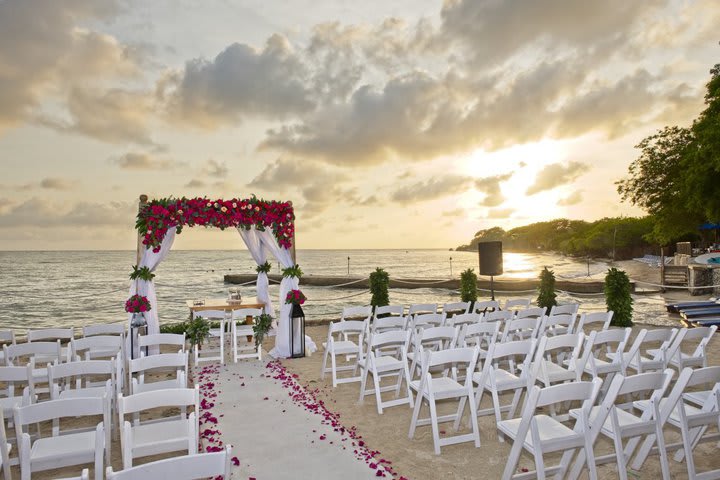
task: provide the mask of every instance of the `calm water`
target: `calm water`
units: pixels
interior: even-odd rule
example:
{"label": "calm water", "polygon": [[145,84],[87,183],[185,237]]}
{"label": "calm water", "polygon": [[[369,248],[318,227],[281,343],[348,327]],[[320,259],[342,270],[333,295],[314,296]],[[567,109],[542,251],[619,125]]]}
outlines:
{"label": "calm water", "polygon": [[[123,307],[129,288],[128,276],[135,261],[135,251],[63,252],[0,252],[0,328],[34,328],[72,325],[78,327],[88,324],[125,321]],[[298,261],[306,275],[347,275],[350,256],[350,276],[364,276],[381,266],[394,277],[407,277],[431,280],[455,277],[466,268],[477,268],[477,253],[437,250],[298,250]],[[254,273],[255,265],[246,250],[230,251],[172,251],[156,272],[156,279],[160,320],[164,323],[184,320],[188,315],[184,300],[208,297],[226,297],[228,286],[222,282],[225,273]],[[602,279],[608,266],[600,261],[589,264],[553,254],[522,254],[506,252],[504,256],[505,277],[523,278],[536,277],[544,265],[551,266],[559,278],[588,277]],[[302,286],[309,299],[305,309],[307,318],[338,318],[343,306],[369,304],[370,294],[353,289]],[[395,289],[390,290],[390,302],[403,304],[433,302],[442,303],[459,300],[459,294],[444,289],[425,288],[413,290]],[[662,296],[636,296],[635,320],[648,323],[676,323],[665,314]],[[580,301],[583,311],[604,310],[604,298],[600,295],[586,295],[574,297],[560,293],[559,302]],[[241,287],[244,296],[255,296],[254,286]],[[533,292],[512,294],[513,297],[536,297]],[[271,295],[277,299],[278,285],[271,285]],[[496,296],[503,300],[509,295],[496,292]],[[279,273],[278,265],[274,263],[272,273]]]}

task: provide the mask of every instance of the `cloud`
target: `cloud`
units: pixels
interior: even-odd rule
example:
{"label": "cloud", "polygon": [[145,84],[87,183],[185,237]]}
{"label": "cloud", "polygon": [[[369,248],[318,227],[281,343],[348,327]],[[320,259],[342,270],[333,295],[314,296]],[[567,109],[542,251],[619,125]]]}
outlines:
{"label": "cloud", "polygon": [[110,159],[111,161],[122,169],[131,170],[161,170],[171,168],[173,165],[173,161],[166,159],[158,159],[147,153],[137,152],[129,152],[117,158]]}
{"label": "cloud", "polygon": [[65,179],[54,177],[49,177],[41,180],[40,183],[40,187],[44,189],[57,190],[70,190],[74,188],[76,184],[76,182]]}
{"label": "cloud", "polygon": [[79,202],[70,206],[59,206],[55,203],[39,198],[32,198],[0,213],[0,228],[19,227],[32,227],[51,228],[61,226],[82,227],[98,227],[126,225],[129,229],[134,225],[137,208],[135,204],[118,202],[101,203]]}
{"label": "cloud", "polygon": [[198,188],[205,187],[206,183],[201,180],[197,179],[192,179],[187,183],[185,185],[186,188]]}
{"label": "cloud", "polygon": [[227,166],[226,162],[220,162],[213,159],[209,159],[203,171],[207,175],[218,178],[224,178],[228,176],[229,170]]}
{"label": "cloud", "polygon": [[434,177],[427,180],[404,186],[392,193],[391,198],[394,201],[404,205],[418,202],[431,200],[454,194],[470,185],[471,180],[462,176],[452,175],[448,175],[443,177]]}
{"label": "cloud", "polygon": [[565,166],[560,163],[551,164],[544,167],[537,175],[535,181],[526,191],[526,195],[532,195],[544,191],[553,189],[562,185],[570,183],[589,170],[589,168],[586,164],[574,161],[571,161]]}
{"label": "cloud", "polygon": [[505,199],[500,189],[500,183],[509,180],[513,174],[511,172],[506,174],[490,177],[482,178],[475,180],[475,187],[477,190],[486,194],[486,196],[480,204],[483,206],[494,207],[503,203]]}
{"label": "cloud", "polygon": [[253,188],[261,188],[266,190],[275,191],[283,190],[294,187],[306,185],[312,183],[334,183],[346,181],[348,178],[344,172],[329,167],[320,163],[311,161],[298,161],[294,159],[283,158],[279,158],[268,164],[254,179],[249,182],[248,187]]}
{"label": "cloud", "polygon": [[452,210],[446,211],[442,213],[442,216],[455,218],[456,217],[462,217],[466,214],[466,210],[462,208],[457,208]]}
{"label": "cloud", "polygon": [[244,117],[256,115],[277,118],[293,113],[307,112],[315,106],[306,83],[309,74],[306,68],[285,37],[275,34],[270,37],[262,50],[258,50],[248,45],[236,43],[229,46],[211,61],[199,58],[188,61],[183,71],[170,74],[158,83],[158,95],[167,102],[169,117],[174,121],[205,128],[214,128],[224,123],[236,123]]}
{"label": "cloud", "polygon": [[492,209],[489,209],[485,218],[488,219],[505,219],[511,216],[516,210],[512,208],[496,208]]}
{"label": "cloud", "polygon": [[576,190],[567,197],[558,200],[557,205],[560,206],[568,206],[575,205],[581,202],[583,199],[582,190]]}

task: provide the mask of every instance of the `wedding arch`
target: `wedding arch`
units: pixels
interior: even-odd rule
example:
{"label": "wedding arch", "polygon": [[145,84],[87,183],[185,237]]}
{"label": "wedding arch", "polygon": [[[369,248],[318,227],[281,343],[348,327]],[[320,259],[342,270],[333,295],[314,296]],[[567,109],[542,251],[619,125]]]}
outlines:
{"label": "wedding arch", "polygon": [[[147,196],[141,194],[136,224],[138,235],[138,262],[131,276],[130,297],[136,294],[148,297],[151,309],[145,314],[149,334],[159,333],[159,324],[155,286],[153,280],[154,272],[170,251],[176,235],[185,227],[203,226],[222,229],[236,228],[257,265],[256,270],[258,274],[256,284],[258,300],[265,304],[265,311],[277,321],[275,348],[271,352],[272,356],[285,358],[290,356],[289,324],[292,305],[284,302],[287,292],[298,288],[299,279],[294,250],[295,229],[294,222],[295,218],[292,202],[266,201],[253,196],[245,199],[209,199],[205,197],[187,198],[167,198],[148,200]],[[277,318],[268,292],[269,282],[267,275],[270,269],[268,254],[272,255],[283,267],[283,278],[280,285],[280,314]]]}

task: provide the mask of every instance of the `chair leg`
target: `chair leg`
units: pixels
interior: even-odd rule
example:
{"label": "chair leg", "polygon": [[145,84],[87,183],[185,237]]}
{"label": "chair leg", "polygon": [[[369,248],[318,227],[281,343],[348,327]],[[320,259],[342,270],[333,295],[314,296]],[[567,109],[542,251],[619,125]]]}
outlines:
{"label": "chair leg", "polygon": [[[536,476],[537,480],[545,480],[546,476],[545,471],[544,461],[542,451],[538,447],[533,454],[535,464],[536,472]],[[519,438],[514,440],[523,442]]]}
{"label": "chair leg", "polygon": [[380,379],[379,375],[377,371],[372,371],[374,386],[376,401],[377,410],[379,414],[383,414],[382,399],[380,387]]}
{"label": "chair leg", "polygon": [[516,438],[513,442],[512,448],[507,460],[505,468],[502,476],[502,480],[511,480],[519,460],[520,455],[522,451],[522,447],[525,439]]}
{"label": "chair leg", "polygon": [[336,357],[334,352],[330,352],[331,365],[331,367],[332,385],[334,389],[337,385],[337,372]]}
{"label": "chair leg", "polygon": [[510,419],[514,418],[515,413],[519,404],[519,401],[522,394],[523,389],[516,389],[513,395],[513,397],[511,405],[506,418]]}
{"label": "chair leg", "polygon": [[[662,429],[659,425],[659,421],[656,424],[656,435],[658,448],[660,456],[661,469],[663,474],[663,478],[671,478],[670,475],[668,455],[666,448],[664,436]],[[692,449],[687,454],[687,459],[690,460],[692,459]],[[693,478],[692,474],[689,478]]]}
{"label": "chair leg", "polygon": [[[685,458],[688,475],[688,479],[696,479],[696,471],[694,462],[693,451],[692,439],[690,433],[686,428],[681,428],[682,436],[683,447],[685,451]],[[659,448],[659,441],[658,446]]]}
{"label": "chair leg", "polygon": [[479,430],[477,410],[474,399],[470,394],[469,402],[470,418],[471,426],[475,441],[475,445],[478,449],[481,445]]}
{"label": "chair leg", "polygon": [[419,415],[424,396],[422,394],[419,390],[417,396],[415,400],[415,404],[412,417],[411,424],[408,436],[410,439],[414,438],[414,435],[416,428]]}
{"label": "chair leg", "polygon": [[366,367],[361,369],[361,382],[359,398],[358,403],[363,403],[364,401],[366,387],[368,372],[368,370],[367,365]]}
{"label": "chair leg", "polygon": [[624,449],[622,443],[622,439],[616,434],[614,437],[614,443],[618,473],[620,480],[628,480],[627,473],[627,460],[625,456]]}
{"label": "chair leg", "polygon": [[436,407],[434,398],[431,392],[428,399],[430,410],[431,425],[434,443],[434,450],[436,455],[440,455],[441,452],[440,447],[440,441],[438,420]]}
{"label": "chair leg", "polygon": [[460,423],[464,412],[466,401],[467,403],[467,397],[463,396],[459,402],[455,420],[453,424],[453,430],[457,432],[460,427]]}

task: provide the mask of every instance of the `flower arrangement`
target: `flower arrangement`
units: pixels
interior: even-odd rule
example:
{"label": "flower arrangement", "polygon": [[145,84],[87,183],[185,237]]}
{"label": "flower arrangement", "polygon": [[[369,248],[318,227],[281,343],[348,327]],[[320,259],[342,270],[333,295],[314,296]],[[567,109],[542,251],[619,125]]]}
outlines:
{"label": "flower arrangement", "polygon": [[143,237],[142,243],[155,252],[159,251],[163,239],[170,228],[176,227],[179,234],[184,226],[197,226],[216,227],[222,229],[240,227],[248,229],[253,225],[260,231],[270,227],[281,248],[291,248],[294,234],[294,210],[291,202],[266,201],[253,196],[249,199],[211,200],[205,197],[198,197],[190,199],[184,197],[179,199],[169,198],[152,200],[141,209],[137,217],[136,228]]}
{"label": "flower arrangement", "polygon": [[256,347],[262,344],[264,338],[267,334],[271,327],[272,322],[272,318],[269,314],[264,313],[254,318],[253,328],[255,343]]}
{"label": "flower arrangement", "polygon": [[151,310],[151,306],[149,301],[147,297],[136,294],[130,297],[129,297],[125,304],[125,311],[129,313],[141,313],[146,312]]}
{"label": "flower arrangement", "polygon": [[290,290],[287,294],[285,301],[286,304],[292,304],[303,305],[307,299],[305,295],[303,294],[301,290],[295,289],[294,290]]}

